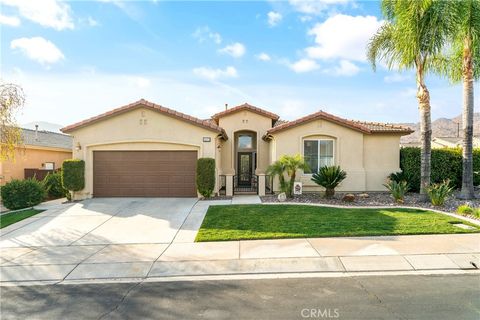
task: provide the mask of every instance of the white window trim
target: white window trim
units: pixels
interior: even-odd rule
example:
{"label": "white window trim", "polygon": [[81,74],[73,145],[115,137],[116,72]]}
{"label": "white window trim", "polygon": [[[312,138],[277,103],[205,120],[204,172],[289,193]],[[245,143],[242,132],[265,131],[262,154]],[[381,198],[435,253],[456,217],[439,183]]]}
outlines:
{"label": "white window trim", "polygon": [[[317,155],[318,162],[317,166],[319,165],[320,161],[320,141],[332,141],[333,148],[332,149],[332,153],[333,163],[335,166],[336,162],[336,142],[335,144],[336,139],[330,138],[315,139],[309,138],[303,138],[302,141],[302,157],[305,157],[304,148],[305,150],[305,141],[316,141],[318,142]],[[303,172],[303,176],[308,176],[312,177],[313,173],[307,173]],[[320,167],[317,167],[317,173],[319,168]]]}

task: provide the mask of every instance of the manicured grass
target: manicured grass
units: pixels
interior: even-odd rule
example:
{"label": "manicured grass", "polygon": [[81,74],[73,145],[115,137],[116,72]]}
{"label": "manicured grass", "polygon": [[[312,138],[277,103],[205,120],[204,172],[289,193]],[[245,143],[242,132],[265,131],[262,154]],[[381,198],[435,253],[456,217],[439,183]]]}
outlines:
{"label": "manicured grass", "polygon": [[230,205],[228,206],[211,206],[208,211],[196,238],[196,241],[213,241],[251,239],[264,239],[318,237],[392,235],[464,233],[480,232],[479,227],[475,230],[467,230],[456,227],[451,223],[461,223],[476,226],[462,220],[430,211],[395,208],[388,209],[334,208],[299,205]]}
{"label": "manicured grass", "polygon": [[25,209],[25,210],[9,213],[4,214],[0,216],[0,229],[8,226],[17,222],[25,219],[37,214],[38,213],[42,212],[42,210],[29,209]]}

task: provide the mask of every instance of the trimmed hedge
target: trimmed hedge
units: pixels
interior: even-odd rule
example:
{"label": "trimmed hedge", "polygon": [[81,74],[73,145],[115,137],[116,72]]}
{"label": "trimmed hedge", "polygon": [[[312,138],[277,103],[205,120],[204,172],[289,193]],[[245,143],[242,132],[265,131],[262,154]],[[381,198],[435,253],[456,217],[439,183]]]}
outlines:
{"label": "trimmed hedge", "polygon": [[62,184],[61,173],[62,172],[58,171],[53,173],[48,173],[46,177],[44,178],[42,182],[47,193],[49,199],[56,199],[65,197],[68,193],[68,190],[65,189]]}
{"label": "trimmed hedge", "polygon": [[63,162],[61,178],[63,187],[68,190],[73,191],[79,191],[85,188],[85,163],[83,160],[75,159],[68,159]]}
{"label": "trimmed hedge", "polygon": [[196,183],[198,191],[203,197],[207,198],[211,196],[213,192],[215,185],[215,160],[212,158],[201,158],[197,160],[196,175]]}
{"label": "trimmed hedge", "polygon": [[[440,183],[448,178],[451,181],[451,185],[461,189],[463,167],[462,166],[462,148],[443,148],[441,149],[432,149],[431,160],[431,183]],[[412,191],[418,192],[420,188],[420,173],[421,151],[419,147],[408,147],[400,149],[400,167],[405,174],[409,177],[410,181],[408,181]],[[480,149],[476,148],[473,152],[473,160],[474,182],[475,186],[480,184],[480,175],[475,172],[480,172]]]}
{"label": "trimmed hedge", "polygon": [[11,210],[14,210],[32,207],[42,202],[46,198],[46,193],[42,183],[34,179],[18,180],[15,179],[9,182],[1,188],[1,193],[2,201],[5,207]]}

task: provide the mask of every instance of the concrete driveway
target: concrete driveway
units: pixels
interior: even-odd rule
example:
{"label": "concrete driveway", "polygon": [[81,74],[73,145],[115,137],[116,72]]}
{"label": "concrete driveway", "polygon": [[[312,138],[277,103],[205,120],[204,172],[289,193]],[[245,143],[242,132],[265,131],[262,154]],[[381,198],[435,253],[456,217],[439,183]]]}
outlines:
{"label": "concrete driveway", "polygon": [[191,198],[101,198],[88,200],[79,203],[66,205],[58,205],[27,220],[27,224],[14,224],[12,229],[7,228],[3,230],[0,242],[0,247],[51,246],[71,246],[148,243],[153,244],[170,244],[198,199]]}

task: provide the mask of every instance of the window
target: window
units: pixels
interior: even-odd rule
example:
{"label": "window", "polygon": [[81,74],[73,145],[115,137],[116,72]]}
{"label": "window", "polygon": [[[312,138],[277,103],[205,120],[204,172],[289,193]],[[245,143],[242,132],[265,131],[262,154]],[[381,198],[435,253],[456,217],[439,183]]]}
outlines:
{"label": "window", "polygon": [[319,168],[325,166],[329,166],[334,165],[333,146],[333,140],[304,140],[304,157],[305,161],[309,168],[303,171],[308,174],[318,172]]}
{"label": "window", "polygon": [[54,170],[55,168],[55,163],[53,162],[45,162],[44,165],[44,169],[47,170]]}
{"label": "window", "polygon": [[252,149],[253,147],[253,140],[251,135],[243,134],[242,134],[238,136],[238,149]]}

